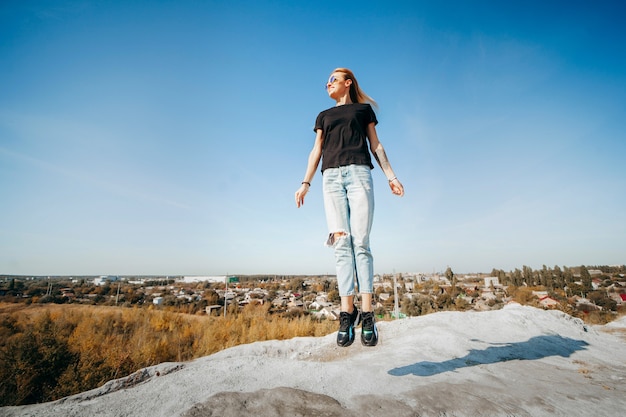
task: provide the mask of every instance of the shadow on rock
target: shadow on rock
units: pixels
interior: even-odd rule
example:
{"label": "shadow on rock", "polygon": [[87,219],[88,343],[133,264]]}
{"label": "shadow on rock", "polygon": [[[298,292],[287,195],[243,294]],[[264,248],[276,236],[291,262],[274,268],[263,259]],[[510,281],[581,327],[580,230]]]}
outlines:
{"label": "shadow on rock", "polygon": [[441,362],[435,362],[425,361],[392,369],[388,373],[394,376],[403,376],[412,374],[418,376],[430,376],[472,366],[517,360],[535,360],[553,356],[568,357],[577,351],[586,349],[588,342],[563,337],[556,335],[544,335],[535,337],[523,342],[500,344],[493,344],[484,350],[473,349],[465,356],[461,358],[456,358]]}

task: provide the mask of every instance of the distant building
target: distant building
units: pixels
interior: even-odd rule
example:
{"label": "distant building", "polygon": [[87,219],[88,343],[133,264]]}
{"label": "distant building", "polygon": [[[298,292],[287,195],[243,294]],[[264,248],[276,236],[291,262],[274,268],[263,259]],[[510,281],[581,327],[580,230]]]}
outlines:
{"label": "distant building", "polygon": [[226,276],[185,276],[178,280],[187,283],[212,282],[213,283],[224,283],[226,278]]}
{"label": "distant building", "polygon": [[108,275],[106,276],[101,276],[94,279],[94,285],[99,286],[106,285],[107,283],[119,281],[117,280],[121,279],[117,276]]}
{"label": "distant building", "polygon": [[322,319],[322,318],[330,320],[337,320],[339,316],[337,312],[333,311],[331,307],[325,307],[320,310],[321,311],[315,312],[314,311],[313,316],[317,319]]}
{"label": "distant building", "polygon": [[499,286],[499,278],[497,277],[485,277],[484,280],[484,286],[485,288],[489,288],[493,285],[495,287]]}
{"label": "distant building", "polygon": [[309,310],[314,311],[320,311],[325,308],[327,307],[331,307],[333,304],[329,302],[321,301],[317,301],[317,300],[312,302],[309,306]]}
{"label": "distant building", "polygon": [[212,306],[207,306],[205,309],[207,315],[211,315],[213,311],[219,311],[220,307],[221,308],[223,307],[220,305],[210,305]]}
{"label": "distant building", "polygon": [[539,301],[540,305],[544,307],[545,308],[553,308],[558,306],[559,302],[556,300],[546,295],[546,296],[541,297]]}

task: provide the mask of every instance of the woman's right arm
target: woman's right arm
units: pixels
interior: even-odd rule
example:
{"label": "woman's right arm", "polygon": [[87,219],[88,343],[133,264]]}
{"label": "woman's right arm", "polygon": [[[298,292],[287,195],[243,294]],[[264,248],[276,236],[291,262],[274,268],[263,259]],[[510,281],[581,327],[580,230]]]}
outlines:
{"label": "woman's right arm", "polygon": [[296,192],[295,195],[296,204],[298,208],[304,204],[304,196],[308,193],[310,186],[312,180],[318,167],[322,154],[322,148],[324,139],[322,130],[318,129],[316,132],[316,136],[314,145],[309,155],[307,167],[304,178],[300,187]]}

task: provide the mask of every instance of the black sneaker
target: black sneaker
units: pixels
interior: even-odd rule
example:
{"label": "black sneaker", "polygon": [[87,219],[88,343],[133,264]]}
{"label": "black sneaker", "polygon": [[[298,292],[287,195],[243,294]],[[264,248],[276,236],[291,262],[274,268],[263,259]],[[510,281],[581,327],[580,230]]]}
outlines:
{"label": "black sneaker", "polygon": [[363,312],[362,315],[362,321],[363,321],[361,333],[361,341],[364,346],[376,346],[378,342],[378,332],[373,312]]}
{"label": "black sneaker", "polygon": [[340,313],[340,326],[337,337],[337,344],[342,347],[346,347],[351,345],[354,341],[355,337],[355,328],[359,323],[360,319],[360,315],[358,309],[353,305],[353,313],[343,312]]}

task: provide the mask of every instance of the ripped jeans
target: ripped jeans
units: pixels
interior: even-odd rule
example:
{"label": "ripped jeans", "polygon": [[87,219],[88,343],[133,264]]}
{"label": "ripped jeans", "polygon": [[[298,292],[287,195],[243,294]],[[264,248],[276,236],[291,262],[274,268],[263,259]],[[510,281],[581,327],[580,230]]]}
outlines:
{"label": "ripped jeans", "polygon": [[329,233],[329,237],[326,245],[334,248],[336,263],[336,272],[340,296],[346,296],[355,295],[355,280],[360,293],[373,293],[373,259],[370,248],[369,237],[372,224],[374,209],[374,193],[370,166],[360,165],[350,165],[336,168],[326,168],[323,173],[323,190],[324,204]]}

